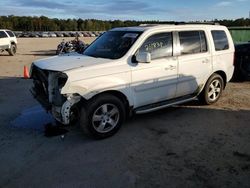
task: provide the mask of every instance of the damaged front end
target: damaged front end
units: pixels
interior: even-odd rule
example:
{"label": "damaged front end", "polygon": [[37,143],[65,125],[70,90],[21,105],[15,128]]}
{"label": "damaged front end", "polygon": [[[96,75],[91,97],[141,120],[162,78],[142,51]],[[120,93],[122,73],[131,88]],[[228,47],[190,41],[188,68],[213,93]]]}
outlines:
{"label": "damaged front end", "polygon": [[66,83],[68,78],[66,74],[61,72],[45,70],[41,69],[35,65],[32,65],[31,76],[33,80],[33,87],[31,88],[31,92],[34,97],[44,107],[46,111],[51,113],[55,119],[63,124],[68,124],[78,117],[78,110],[76,105],[81,99],[80,95],[72,94],[62,95],[61,90]]}

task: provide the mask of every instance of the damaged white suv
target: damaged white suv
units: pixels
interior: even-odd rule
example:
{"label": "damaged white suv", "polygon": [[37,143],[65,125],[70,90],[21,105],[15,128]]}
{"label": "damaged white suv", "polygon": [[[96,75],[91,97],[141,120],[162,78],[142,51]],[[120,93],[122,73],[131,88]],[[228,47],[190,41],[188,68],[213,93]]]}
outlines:
{"label": "damaged white suv", "polygon": [[233,64],[234,58],[234,45],[229,32],[226,27],[214,25],[191,25],[147,25],[135,27],[116,28],[107,32],[96,40],[81,54],[68,54],[35,61],[32,65],[31,74],[34,84],[32,91],[33,95],[46,109],[52,113],[56,120],[64,124],[68,124],[77,119],[84,130],[98,138],[104,138],[112,135],[117,132],[121,125],[131,112],[138,113],[146,113],[176,104],[183,103],[198,98],[206,104],[211,104],[216,102],[222,94],[227,82],[231,79],[234,68]]}

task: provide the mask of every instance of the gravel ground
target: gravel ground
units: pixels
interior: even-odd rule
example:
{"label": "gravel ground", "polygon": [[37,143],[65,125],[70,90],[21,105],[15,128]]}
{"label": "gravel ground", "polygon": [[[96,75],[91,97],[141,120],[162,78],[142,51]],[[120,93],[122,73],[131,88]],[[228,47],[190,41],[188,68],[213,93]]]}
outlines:
{"label": "gravel ground", "polygon": [[35,126],[44,122],[34,119],[34,114],[41,113],[30,110],[40,105],[32,97],[29,91],[32,81],[22,79],[23,65],[29,66],[34,59],[45,57],[52,54],[61,39],[19,39],[18,54],[13,57],[7,56],[7,53],[0,54],[0,165],[0,187],[84,187],[112,187],[116,188],[141,187],[250,187],[250,82],[236,83],[229,83],[219,102],[211,106],[202,106],[196,101],[147,114],[134,116],[128,120],[119,132],[111,138],[97,141],[85,137],[77,126],[67,127],[69,131],[64,138],[59,136],[47,138],[42,131],[25,128],[17,128],[12,126],[14,120],[24,115],[25,111],[29,110],[25,124],[31,122]]}

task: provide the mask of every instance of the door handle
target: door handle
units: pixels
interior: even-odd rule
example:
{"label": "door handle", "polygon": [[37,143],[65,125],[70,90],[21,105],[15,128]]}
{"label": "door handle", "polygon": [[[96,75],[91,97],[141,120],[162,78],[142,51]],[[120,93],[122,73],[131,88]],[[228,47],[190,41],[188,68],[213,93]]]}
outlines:
{"label": "door handle", "polygon": [[168,70],[175,70],[176,68],[176,66],[171,65],[167,67],[165,67],[166,72]]}
{"label": "door handle", "polygon": [[206,59],[201,62],[205,64],[209,63],[209,59]]}

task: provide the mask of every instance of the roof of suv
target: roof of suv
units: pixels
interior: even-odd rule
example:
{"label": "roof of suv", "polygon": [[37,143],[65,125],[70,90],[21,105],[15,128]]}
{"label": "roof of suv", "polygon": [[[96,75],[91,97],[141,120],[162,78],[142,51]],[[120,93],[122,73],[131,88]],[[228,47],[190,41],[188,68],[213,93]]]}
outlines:
{"label": "roof of suv", "polygon": [[199,24],[185,24],[177,25],[171,24],[173,25],[161,24],[156,24],[158,25],[151,24],[145,25],[147,24],[133,27],[123,27],[111,29],[111,31],[135,31],[142,32],[147,30],[151,30],[168,29],[177,29],[194,28],[200,29],[201,28],[208,28],[221,29],[225,28],[225,26],[217,25]]}

